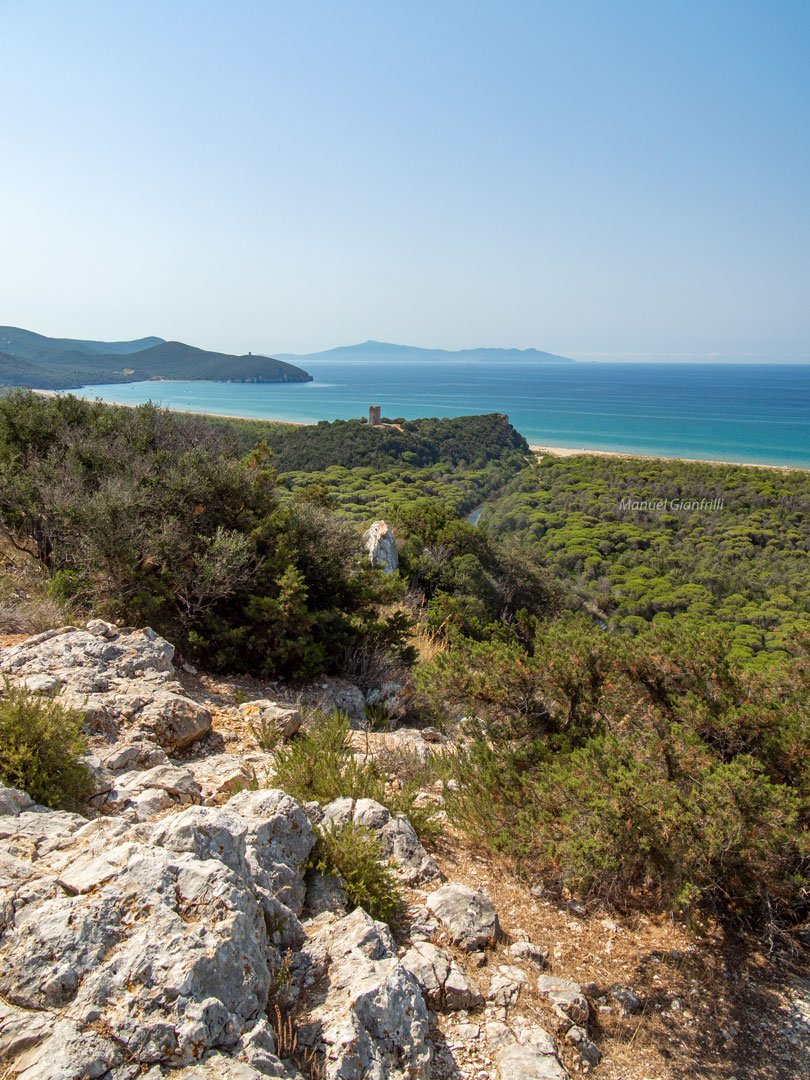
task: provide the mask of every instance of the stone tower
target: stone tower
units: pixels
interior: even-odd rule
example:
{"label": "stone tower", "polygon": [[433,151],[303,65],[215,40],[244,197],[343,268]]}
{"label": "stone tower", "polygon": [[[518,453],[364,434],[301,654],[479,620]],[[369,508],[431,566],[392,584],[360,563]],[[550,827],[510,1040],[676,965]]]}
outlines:
{"label": "stone tower", "polygon": [[381,407],[378,405],[371,405],[369,409],[369,426],[376,426],[380,424],[381,420]]}

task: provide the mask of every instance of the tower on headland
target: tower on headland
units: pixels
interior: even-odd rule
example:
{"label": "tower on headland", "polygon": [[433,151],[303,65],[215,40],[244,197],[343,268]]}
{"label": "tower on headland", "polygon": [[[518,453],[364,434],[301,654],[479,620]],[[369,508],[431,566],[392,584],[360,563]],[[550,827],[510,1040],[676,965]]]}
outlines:
{"label": "tower on headland", "polygon": [[381,422],[381,407],[378,405],[371,405],[369,409],[369,418],[368,422],[370,426],[378,426]]}

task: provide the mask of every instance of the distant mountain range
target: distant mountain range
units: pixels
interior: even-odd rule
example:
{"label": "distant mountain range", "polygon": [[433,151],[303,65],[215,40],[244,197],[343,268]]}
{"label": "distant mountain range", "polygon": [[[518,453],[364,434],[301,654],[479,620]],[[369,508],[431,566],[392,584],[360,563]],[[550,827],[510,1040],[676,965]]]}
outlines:
{"label": "distant mountain range", "polygon": [[572,359],[531,348],[524,349],[480,348],[457,350],[430,349],[373,341],[368,341],[355,345],[338,347],[320,352],[300,355],[276,353],[277,358],[290,362],[307,361],[341,361],[362,360],[380,362],[395,360],[447,361],[452,360],[466,361],[509,362],[524,361],[536,363],[575,363]]}
{"label": "distant mountain range", "polygon": [[146,337],[135,341],[111,342],[46,337],[20,328],[2,326],[0,330],[0,384],[22,386],[40,389],[68,389],[96,383],[119,383],[158,379],[196,380],[264,383],[312,381],[312,376],[301,368],[277,359],[259,355],[236,356],[202,350],[180,342],[169,342],[157,337]]}
{"label": "distant mountain range", "polygon": [[378,363],[394,360],[437,361],[466,361],[552,363],[575,363],[571,359],[535,349],[480,348],[451,351],[373,341],[307,354],[278,354],[273,358],[262,355],[237,356],[203,350],[183,343],[152,336],[130,341],[111,342],[49,337],[16,327],[0,326],[0,385],[53,389],[68,389],[90,384],[130,382],[165,379],[266,383],[311,381],[312,377],[297,362],[363,360]]}

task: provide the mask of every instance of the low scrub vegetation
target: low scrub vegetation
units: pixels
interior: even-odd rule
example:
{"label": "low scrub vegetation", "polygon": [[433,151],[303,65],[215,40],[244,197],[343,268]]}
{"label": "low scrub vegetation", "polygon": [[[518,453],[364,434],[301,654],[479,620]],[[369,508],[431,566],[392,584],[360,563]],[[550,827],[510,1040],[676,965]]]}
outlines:
{"label": "low scrub vegetation", "polygon": [[330,715],[311,718],[308,731],[295,737],[290,744],[276,751],[274,783],[301,801],[315,801],[324,804],[341,797],[356,799],[367,798],[382,803],[392,814],[405,814],[422,840],[435,838],[439,831],[434,812],[428,807],[416,806],[415,799],[420,787],[415,777],[390,778],[375,760],[358,760],[351,746],[349,718],[337,711]]}
{"label": "low scrub vegetation", "polygon": [[150,405],[128,410],[64,397],[50,399],[15,391],[0,399],[0,531],[6,543],[41,566],[48,576],[50,596],[81,609],[140,624],[149,623],[211,669],[306,677],[339,669],[341,656],[367,639],[395,650],[403,642],[400,628],[391,630],[376,613],[397,586],[382,581],[363,560],[359,533],[346,522],[311,502],[283,503],[267,449],[261,447],[245,457],[230,437],[198,418],[170,414]]}
{"label": "low scrub vegetation", "polygon": [[0,631],[13,634],[36,634],[57,626],[71,624],[76,619],[69,605],[55,598],[51,591],[51,579],[46,569],[23,552],[18,551],[3,536],[0,526]]}
{"label": "low scrub vegetation", "polygon": [[726,638],[669,625],[637,640],[608,635],[584,619],[572,617],[545,626],[531,655],[510,644],[467,642],[439,655],[421,672],[422,683],[438,705],[467,711],[466,741],[453,762],[458,788],[449,795],[448,811],[465,830],[518,859],[521,869],[585,894],[602,896],[618,904],[652,901],[675,911],[705,911],[776,926],[805,916],[810,900],[810,666],[807,657],[762,671],[747,669],[730,654]]}
{"label": "low scrub vegetation", "polygon": [[387,862],[378,839],[370,830],[352,823],[341,825],[331,823],[317,830],[317,841],[310,859],[310,868],[320,873],[335,876],[346,892],[353,906],[363,908],[374,918],[390,924],[394,921],[401,906],[402,900],[395,872]]}
{"label": "low scrub vegetation", "polygon": [[12,685],[6,680],[0,690],[0,785],[22,790],[37,803],[56,809],[79,810],[91,791],[90,774],[80,759],[86,748],[82,715],[65,710],[50,698],[33,694]]}

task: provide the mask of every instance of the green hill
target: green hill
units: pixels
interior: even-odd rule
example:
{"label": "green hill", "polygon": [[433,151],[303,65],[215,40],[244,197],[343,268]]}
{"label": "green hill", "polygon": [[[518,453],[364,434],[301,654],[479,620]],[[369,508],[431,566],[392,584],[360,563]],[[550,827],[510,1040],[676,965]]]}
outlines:
{"label": "green hill", "polygon": [[73,357],[80,363],[80,358],[88,356],[127,354],[141,351],[163,342],[161,338],[153,336],[131,341],[112,342],[59,338],[52,338],[16,327],[4,326],[0,328],[0,349],[19,358],[41,363],[68,360]]}
{"label": "green hill", "polygon": [[55,374],[49,365],[43,365],[21,359],[6,352],[0,352],[0,384],[8,386],[15,386],[34,385],[41,388],[49,388]]}
{"label": "green hill", "polygon": [[94,365],[91,358],[80,354],[66,355],[63,361],[58,363],[32,361],[6,352],[0,352],[0,386],[24,386],[40,389],[60,389],[80,386],[97,382],[123,381],[109,377],[109,364]]}
{"label": "green hill", "polygon": [[68,389],[95,383],[116,383],[158,379],[200,380],[267,383],[311,381],[311,376],[301,368],[272,358],[258,355],[236,356],[203,350],[180,342],[170,342],[154,337],[124,342],[100,342],[87,340],[51,338],[15,327],[0,327],[0,384],[28,386],[41,389]]}
{"label": "green hill", "polygon": [[[126,366],[137,373],[125,381],[133,381],[137,378],[173,378],[244,382],[292,382],[311,381],[312,377],[301,368],[272,358],[252,354],[239,356],[206,351],[178,342],[164,342],[137,353],[129,354],[125,359]],[[120,367],[122,361],[120,357],[110,358]]]}

